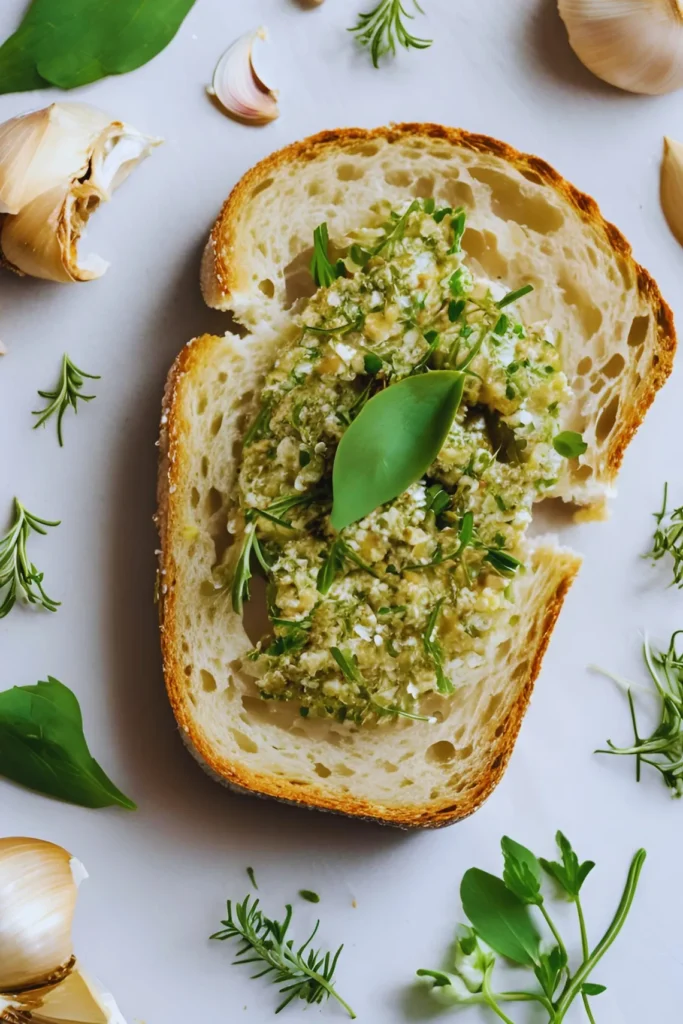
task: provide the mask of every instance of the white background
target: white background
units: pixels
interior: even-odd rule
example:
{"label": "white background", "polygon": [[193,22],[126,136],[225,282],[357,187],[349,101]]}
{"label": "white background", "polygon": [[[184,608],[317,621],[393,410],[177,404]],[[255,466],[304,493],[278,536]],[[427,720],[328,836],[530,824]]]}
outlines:
{"label": "white background", "polygon": [[[663,481],[670,478],[675,500],[683,500],[680,460],[682,377],[675,373],[628,452],[610,524],[564,528],[563,539],[585,555],[585,564],[558,624],[510,768],[494,795],[474,817],[445,831],[413,835],[230,795],[205,777],[183,749],[164,695],[153,596],[155,537],[153,526],[157,425],[165,372],[182,345],[196,333],[224,330],[224,317],[204,307],[197,282],[200,251],[222,200],[247,168],[274,149],[322,128],[427,119],[490,134],[543,157],[599,201],[606,216],[623,229],[679,314],[683,254],[666,228],[658,203],[658,172],[663,134],[683,138],[682,97],[634,98],[603,85],[585,71],[570,51],[552,0],[428,0],[416,30],[436,39],[431,51],[405,54],[376,72],[344,30],[370,0],[328,0],[317,10],[304,10],[291,0],[199,0],[168,50],[137,72],[73,92],[167,141],[94,219],[89,240],[113,265],[102,281],[70,287],[0,276],[0,336],[9,352],[0,362],[0,525],[3,529],[14,493],[37,515],[64,520],[59,529],[31,544],[50,593],[64,602],[56,616],[17,608],[0,626],[0,688],[33,683],[51,673],[72,687],[82,702],[90,746],[112,778],[140,804],[137,814],[67,807],[0,781],[0,834],[34,835],[63,844],[84,861],[92,878],[81,891],[76,942],[86,964],[110,986],[129,1021],[168,1024],[270,1021],[276,993],[230,965],[231,949],[206,940],[222,916],[223,900],[247,892],[246,865],[254,865],[266,907],[274,913],[303,886],[321,892],[322,941],[347,944],[338,970],[339,986],[363,1020],[375,1024],[428,1019],[431,1009],[411,988],[416,967],[440,965],[460,913],[457,887],[468,866],[499,870],[498,839],[506,832],[548,857],[558,827],[598,866],[584,888],[591,935],[596,942],[615,908],[632,854],[642,844],[649,853],[631,918],[594,978],[609,988],[593,1005],[599,1024],[677,1020],[683,998],[680,862],[683,804],[672,802],[658,776],[648,773],[636,787],[632,762],[593,756],[608,736],[625,743],[631,736],[625,701],[610,682],[586,671],[592,661],[644,681],[638,647],[642,627],[663,640],[683,621],[683,594],[665,588],[669,575],[643,561]],[[281,89],[282,117],[267,128],[242,127],[222,117],[203,94],[218,55],[238,34],[261,23],[268,25],[273,82]],[[53,387],[64,350],[86,370],[101,374],[96,401],[65,420],[66,448],[58,450],[53,427],[31,432],[37,388]],[[62,97],[56,91],[0,97],[0,120]],[[296,1005],[286,1013],[291,1022],[343,1018],[332,1002],[321,1010]],[[24,0],[3,0],[0,35],[13,31],[25,6]],[[302,930],[317,909],[295,900]],[[513,1011],[519,1021],[541,1020],[523,1007]],[[476,1010],[457,1018],[477,1021]]]}

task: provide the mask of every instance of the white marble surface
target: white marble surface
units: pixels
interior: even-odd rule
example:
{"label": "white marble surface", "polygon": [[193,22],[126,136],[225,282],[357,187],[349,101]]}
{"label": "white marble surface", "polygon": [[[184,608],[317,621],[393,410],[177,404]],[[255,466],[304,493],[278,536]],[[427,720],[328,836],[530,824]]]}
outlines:
{"label": "white marble surface", "polygon": [[[194,333],[222,330],[223,316],[204,308],[197,283],[200,248],[222,200],[247,167],[277,147],[322,128],[403,120],[432,120],[490,134],[542,156],[601,203],[604,213],[624,230],[677,313],[682,313],[683,254],[666,229],[658,204],[658,167],[663,134],[683,137],[682,97],[640,98],[617,93],[585,73],[569,49],[552,0],[423,0],[428,14],[415,28],[436,38],[430,52],[405,54],[377,72],[343,30],[369,0],[330,0],[308,12],[290,0],[199,0],[174,41],[160,57],[133,74],[106,80],[74,93],[167,140],[93,223],[90,238],[113,266],[98,283],[66,287],[0,276],[0,335],[9,352],[0,362],[0,517],[4,521],[15,493],[37,514],[63,519],[61,528],[32,547],[48,586],[64,604],[55,616],[18,610],[0,624],[0,687],[31,684],[50,673],[70,685],[81,699],[92,749],[115,780],[140,803],[139,813],[82,810],[42,798],[0,781],[0,834],[34,834],[66,845],[86,863],[92,878],[82,890],[76,933],[83,959],[112,987],[128,1020],[156,1024],[270,1020],[276,993],[230,965],[230,949],[207,942],[227,898],[246,892],[245,865],[254,865],[267,906],[275,910],[302,886],[321,892],[322,941],[346,943],[338,982],[363,1021],[378,1024],[427,1019],[409,987],[415,967],[439,965],[460,912],[457,891],[463,871],[472,864],[498,870],[498,840],[505,831],[549,857],[558,826],[599,866],[585,887],[591,934],[596,938],[612,916],[632,853],[643,844],[649,853],[636,903],[623,933],[598,970],[609,991],[594,1003],[599,1024],[650,1024],[677,1019],[683,998],[680,862],[683,810],[649,772],[637,788],[631,763],[591,755],[606,737],[629,738],[625,701],[610,684],[585,671],[592,661],[640,678],[638,630],[646,628],[662,639],[683,622],[683,597],[643,560],[663,479],[672,479],[674,498],[683,500],[679,445],[683,381],[677,371],[627,454],[610,524],[567,528],[562,536],[585,555],[585,565],[558,625],[506,778],[480,813],[445,832],[410,835],[229,795],[203,775],[181,747],[164,694],[153,603],[155,443],[164,375],[175,354]],[[220,51],[241,31],[263,22],[270,28],[272,76],[281,88],[282,118],[264,130],[233,125],[213,108],[202,92]],[[65,348],[84,369],[102,374],[96,401],[65,422],[66,449],[59,451],[52,430],[30,431],[36,388],[50,386]],[[60,98],[55,91],[0,97],[0,119]],[[331,1003],[322,1010],[291,1007],[285,1020],[343,1019]],[[0,10],[0,36],[14,29],[25,0],[5,0]],[[300,904],[302,926],[316,909]],[[521,1008],[519,1022],[541,1020]]]}

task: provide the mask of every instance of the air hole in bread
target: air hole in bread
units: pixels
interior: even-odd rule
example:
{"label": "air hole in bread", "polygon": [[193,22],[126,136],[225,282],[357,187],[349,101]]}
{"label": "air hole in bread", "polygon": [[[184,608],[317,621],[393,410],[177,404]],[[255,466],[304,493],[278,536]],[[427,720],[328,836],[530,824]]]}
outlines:
{"label": "air hole in bread", "polygon": [[400,788],[404,788],[415,785],[414,784],[414,780],[406,778],[402,780],[400,784]]}
{"label": "air hole in bread", "polygon": [[209,461],[208,456],[204,455],[201,460],[200,469],[202,477],[207,478],[208,476],[209,465]]}
{"label": "air hole in bread", "polygon": [[628,345],[632,347],[638,347],[644,344],[648,331],[650,321],[648,316],[636,316],[632,322],[628,336]]}
{"label": "air hole in bread", "polygon": [[589,373],[593,366],[593,362],[590,356],[584,356],[579,362],[576,369],[577,374],[582,375]]}
{"label": "air hole in bread", "polygon": [[214,515],[221,511],[223,503],[223,497],[220,491],[216,488],[212,486],[209,490],[207,496],[207,509],[210,515]]}
{"label": "air hole in bread", "polygon": [[501,723],[496,729],[495,732],[495,736],[498,738],[503,735],[503,734],[505,730],[505,723]]}
{"label": "air hole in bread", "polygon": [[405,170],[390,170],[385,172],[384,178],[387,184],[397,187],[407,187],[412,183],[413,177],[409,171]]}
{"label": "air hole in bread", "polygon": [[221,383],[226,383],[228,379],[228,374],[224,372],[220,372],[218,375],[218,381]]}
{"label": "air hole in bread", "polygon": [[540,186],[545,186],[545,182],[540,176],[539,174],[534,171],[527,169],[525,169],[520,171],[520,172],[526,180]]}
{"label": "air hole in bread", "polygon": [[472,167],[470,173],[476,179],[489,186],[491,190],[491,207],[494,214],[504,220],[510,220],[525,226],[541,234],[550,234],[560,229],[564,222],[564,215],[558,208],[552,205],[541,194],[529,194],[521,189],[520,184],[507,175],[490,167]]}
{"label": "air hole in bread", "polygon": [[200,493],[196,487],[192,487],[190,494],[190,501],[192,508],[197,508],[199,504],[200,498]]}
{"label": "air hole in bread", "polygon": [[212,421],[210,429],[213,437],[217,436],[222,426],[224,417],[222,412],[215,415]]}
{"label": "air hole in bread", "polygon": [[273,298],[275,294],[275,286],[272,280],[268,279],[264,279],[259,282],[258,286],[260,291],[268,298]]}
{"label": "air hole in bread", "polygon": [[337,178],[341,181],[354,181],[362,179],[365,174],[365,168],[360,165],[350,164],[352,163],[344,163],[337,166],[336,171]]}
{"label": "air hole in bread", "polygon": [[208,398],[206,394],[202,392],[199,396],[197,404],[197,411],[198,415],[203,415],[206,409],[208,402]]}
{"label": "air hole in bread", "polygon": [[311,297],[317,290],[317,286],[310,272],[310,266],[313,249],[309,247],[304,251],[299,253],[284,269],[285,292],[285,308],[290,309],[299,299]]}
{"label": "air hole in bread", "polygon": [[576,480],[584,482],[592,477],[594,468],[587,464],[581,464],[573,475]]}
{"label": "air hole in bread", "polygon": [[[245,605],[243,620],[244,629],[253,645],[263,638],[271,633],[272,628],[268,616],[266,593],[266,582],[262,576],[256,575],[250,582],[251,599]],[[290,702],[290,710],[294,710]]]}
{"label": "air hole in bread", "polygon": [[450,178],[443,187],[443,194],[448,204],[455,208],[460,205],[467,207],[474,207],[474,195],[472,187],[466,182],[458,180],[454,178]]}
{"label": "air hole in bread", "polygon": [[203,690],[207,692],[214,692],[217,688],[217,683],[215,678],[212,673],[205,669],[200,669],[200,673]]}
{"label": "air hole in bread", "polygon": [[573,279],[569,277],[567,272],[563,272],[559,277],[558,284],[563,291],[568,304],[573,305],[576,309],[586,334],[590,337],[597,333],[602,323],[603,317],[599,308],[594,305],[586,293],[577,287]]}
{"label": "air hole in bread", "polygon": [[485,276],[493,279],[506,277],[508,270],[508,263],[498,252],[496,236],[487,231],[483,232],[470,228],[465,231],[462,241],[463,248],[467,254],[478,262]]}
{"label": "air hole in bread", "polygon": [[514,680],[520,680],[526,677],[528,673],[529,664],[526,660],[519,663],[515,668],[512,674]]}
{"label": "air hole in bread", "polygon": [[606,406],[602,410],[597,422],[595,436],[598,444],[602,444],[606,439],[612,430],[615,424],[620,402],[620,396],[618,394],[613,396]]}
{"label": "air hole in bread", "polygon": [[353,154],[357,154],[369,157],[377,155],[379,151],[379,145],[372,143],[365,143],[348,151]]}
{"label": "air hole in bread", "polygon": [[606,383],[602,377],[599,374],[590,388],[591,393],[595,394],[599,394],[604,388]]}
{"label": "air hole in bread", "polygon": [[202,597],[216,597],[216,584],[211,580],[203,580],[199,587],[199,592]]}
{"label": "air hole in bread", "polygon": [[324,187],[322,183],[318,180],[314,180],[308,184],[307,192],[310,197],[314,197],[320,194]]}
{"label": "air hole in bread", "polygon": [[231,729],[231,732],[239,748],[246,753],[253,754],[258,752],[258,746],[251,738],[241,731],[236,729]]}
{"label": "air hole in bread", "polygon": [[343,763],[339,763],[334,766],[334,774],[344,777],[351,777],[356,774],[354,769],[349,767]]}
{"label": "air hole in bread", "polygon": [[434,801],[438,799],[441,795],[441,790],[437,788],[433,788],[430,792],[430,800]]}
{"label": "air hole in bread", "polygon": [[434,178],[431,176],[421,176],[414,185],[413,191],[416,196],[420,198],[427,198],[433,196],[434,186]]}
{"label": "air hole in bread", "polygon": [[188,653],[190,648],[188,643],[184,638],[181,643],[181,648],[183,652],[184,653]]}
{"label": "air hole in bread", "polygon": [[[500,705],[503,695],[502,693],[497,693],[490,698],[483,716],[486,720],[490,720],[494,716]],[[507,641],[508,645],[511,641]],[[499,655],[500,653],[500,647],[499,649]]]}
{"label": "air hole in bread", "polygon": [[251,194],[252,199],[269,188],[273,183],[274,178],[266,178],[260,183],[252,189]]}
{"label": "air hole in bread", "polygon": [[192,666],[187,664],[184,668],[184,673],[188,678],[191,677],[192,673]]}
{"label": "air hole in bread", "polygon": [[426,762],[440,764],[449,764],[456,756],[456,748],[449,740],[441,740],[428,747],[425,753]]}
{"label": "air hole in bread", "polygon": [[317,775],[322,778],[328,778],[332,773],[331,769],[327,767],[327,766],[320,762],[315,762],[314,769]]}
{"label": "air hole in bread", "polygon": [[624,357],[621,353],[615,353],[609,361],[602,368],[603,375],[611,379],[618,377],[623,371],[626,365]]}
{"label": "air hole in bread", "polygon": [[393,763],[389,761],[379,761],[378,766],[382,768],[387,774],[392,774],[398,771],[398,766]]}
{"label": "air hole in bread", "polygon": [[458,760],[466,760],[472,755],[473,751],[473,744],[469,744],[461,748],[456,752],[456,756]]}

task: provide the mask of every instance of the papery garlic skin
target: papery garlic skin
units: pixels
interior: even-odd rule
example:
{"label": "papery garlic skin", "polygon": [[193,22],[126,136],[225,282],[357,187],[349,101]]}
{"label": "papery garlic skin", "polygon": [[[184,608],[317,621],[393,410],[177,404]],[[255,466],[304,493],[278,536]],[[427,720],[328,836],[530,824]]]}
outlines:
{"label": "papery garlic skin", "polygon": [[568,31],[570,44],[582,63],[598,77],[619,88],[636,93],[657,94],[667,93],[683,87],[683,0],[575,0],[558,0],[559,11]]}
{"label": "papery garlic skin", "polygon": [[277,94],[262,81],[255,69],[253,49],[258,40],[266,40],[266,32],[263,27],[243,35],[230,46],[220,59],[214,72],[212,85],[208,91],[210,96],[215,97],[228,115],[243,122],[253,124],[265,124],[279,117]]}
{"label": "papery garlic skin", "polygon": [[0,125],[0,213],[0,256],[7,267],[20,273],[59,282],[86,281],[101,277],[109,265],[98,256],[81,257],[79,242],[89,218],[101,203],[109,200],[116,189],[140,161],[147,157],[161,140],[149,137],[85,104],[55,104],[47,108]]}
{"label": "papery garlic skin", "polygon": [[671,231],[679,243],[683,246],[683,144],[666,136],[664,143],[664,152],[661,170],[660,187],[660,196],[661,206]]}
{"label": "papery garlic skin", "polygon": [[0,993],[12,993],[22,989],[33,988],[64,975],[70,969],[73,959],[71,930],[77,895],[77,889],[72,872],[70,854],[58,846],[37,840],[21,838],[0,839]]}
{"label": "papery garlic skin", "polygon": [[99,982],[75,968],[60,984],[46,988],[22,993],[4,1002],[0,999],[0,1021],[40,1024],[127,1024],[111,994],[103,990]]}

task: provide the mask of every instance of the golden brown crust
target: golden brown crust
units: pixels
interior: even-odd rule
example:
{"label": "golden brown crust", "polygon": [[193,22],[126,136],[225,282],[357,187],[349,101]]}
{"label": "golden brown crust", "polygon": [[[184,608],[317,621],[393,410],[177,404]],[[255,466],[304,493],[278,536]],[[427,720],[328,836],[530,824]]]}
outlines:
{"label": "golden brown crust", "polygon": [[186,688],[182,665],[178,657],[178,637],[176,632],[177,570],[171,540],[179,526],[174,495],[181,494],[181,483],[186,471],[187,450],[184,441],[189,425],[182,416],[183,388],[191,385],[192,374],[211,359],[212,347],[223,340],[206,335],[191,342],[180,354],[169,373],[163,403],[157,522],[161,538],[159,606],[163,663],[168,694],[183,740],[202,766],[212,775],[233,789],[298,805],[372,820],[406,829],[442,827],[463,819],[477,810],[490,794],[502,776],[512,753],[542,660],[565,596],[578,569],[579,559],[568,559],[561,579],[548,601],[527,678],[507,718],[501,735],[496,737],[488,756],[488,764],[475,781],[476,785],[456,800],[445,801],[442,805],[387,806],[345,795],[337,797],[319,787],[306,786],[305,793],[294,783],[276,776],[251,771],[246,767],[218,757],[196,724],[184,695]]}
{"label": "golden brown crust", "polygon": [[395,142],[405,138],[428,138],[442,140],[452,145],[497,156],[528,175],[534,175],[561,194],[570,205],[605,238],[613,251],[627,263],[634,273],[640,292],[652,310],[657,325],[658,343],[653,354],[650,374],[634,406],[620,420],[610,439],[607,461],[611,477],[617,473],[628,445],[640,425],[656,394],[672,371],[676,344],[676,335],[672,312],[650,274],[633,259],[632,248],[619,229],[605,219],[594,199],[576,188],[541,158],[521,152],[503,142],[487,136],[430,123],[403,123],[374,129],[346,128],[322,132],[290,145],[270,155],[249,170],[237,184],[224,204],[212,231],[205,251],[202,269],[202,285],[209,304],[229,309],[231,293],[239,287],[239,261],[231,258],[236,249],[236,224],[240,208],[248,202],[252,191],[266,177],[281,166],[298,161],[311,161],[327,151],[377,139]]}

